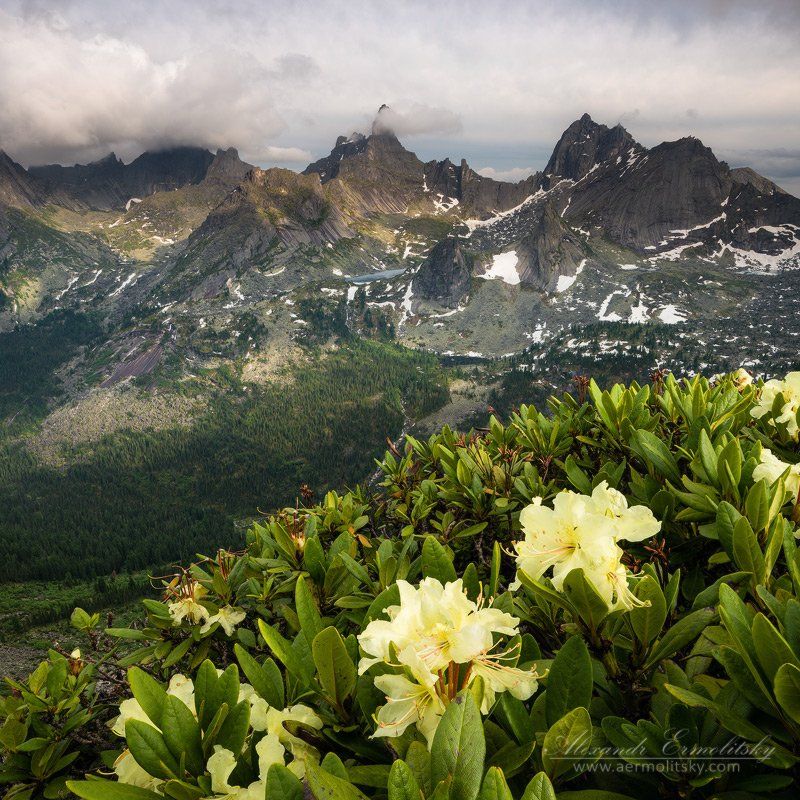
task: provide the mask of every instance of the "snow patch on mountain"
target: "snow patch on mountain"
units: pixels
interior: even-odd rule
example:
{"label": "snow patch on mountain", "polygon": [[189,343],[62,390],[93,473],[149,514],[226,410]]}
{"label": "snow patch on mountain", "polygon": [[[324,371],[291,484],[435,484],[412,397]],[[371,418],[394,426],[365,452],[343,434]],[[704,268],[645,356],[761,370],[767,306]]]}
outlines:
{"label": "snow patch on mountain", "polygon": [[558,277],[555,293],[562,293],[568,290],[575,282],[583,270],[586,263],[587,259],[583,259],[578,266],[574,275],[563,275]]}
{"label": "snow patch on mountain", "polygon": [[492,264],[485,274],[478,276],[486,280],[499,279],[510,285],[516,285],[520,283],[520,278],[517,268],[518,259],[516,251],[512,250],[507,252],[498,254],[493,256]]}

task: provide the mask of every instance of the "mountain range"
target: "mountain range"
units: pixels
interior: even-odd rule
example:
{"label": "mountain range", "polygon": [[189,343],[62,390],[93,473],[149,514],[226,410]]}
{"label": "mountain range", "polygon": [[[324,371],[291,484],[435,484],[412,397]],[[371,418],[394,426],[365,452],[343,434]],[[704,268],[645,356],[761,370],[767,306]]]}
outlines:
{"label": "mountain range", "polygon": [[379,114],[371,132],[339,137],[330,153],[298,172],[243,163],[236,151],[183,147],[143,154],[127,165],[113,154],[87,165],[22,167],[0,150],[0,332],[32,330],[54,313],[90,314],[103,330],[100,343],[65,354],[58,380],[70,403],[98,386],[108,388],[168,368],[171,382],[228,362],[243,363],[246,374],[268,373],[286,352],[328,340],[336,325],[358,335],[389,336],[406,345],[464,361],[514,357],[514,366],[536,371],[543,360],[605,358],[642,360],[636,341],[647,331],[650,366],[712,366],[743,361],[768,370],[795,357],[796,270],[800,262],[800,201],[749,168],[732,169],[692,136],[646,149],[621,126],[607,127],[585,115],[565,129],[544,170],[514,184],[478,175],[465,161],[422,161],[381,123]]}

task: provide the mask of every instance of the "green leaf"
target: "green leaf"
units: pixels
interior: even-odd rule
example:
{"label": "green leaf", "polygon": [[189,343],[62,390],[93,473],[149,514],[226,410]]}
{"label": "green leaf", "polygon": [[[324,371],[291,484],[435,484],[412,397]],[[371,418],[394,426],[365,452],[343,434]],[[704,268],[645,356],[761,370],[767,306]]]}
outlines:
{"label": "green leaf", "polygon": [[301,782],[285,765],[276,763],[271,765],[268,770],[266,780],[266,797],[271,798],[278,798],[281,800],[303,800],[303,787]]}
{"label": "green leaf", "polygon": [[173,647],[168,656],[164,658],[162,666],[169,667],[179,662],[188,651],[194,642],[190,637],[182,641]]}
{"label": "green leaf", "polygon": [[462,692],[448,706],[438,725],[431,748],[431,776],[434,785],[451,777],[452,781],[451,788],[452,796],[461,800],[475,800],[480,790],[486,748],[483,726],[480,713],[471,695],[467,692]]}
{"label": "green leaf", "polygon": [[418,783],[410,767],[403,760],[396,760],[392,765],[389,775],[388,784],[388,800],[421,800],[422,794]]}
{"label": "green leaf", "polygon": [[58,698],[67,676],[67,660],[62,656],[58,656],[50,665],[46,680],[46,686],[48,695],[52,698]]}
{"label": "green leaf", "polygon": [[717,455],[705,429],[700,432],[699,443],[699,452],[703,468],[710,482],[717,487],[718,484]]}
{"label": "green leaf", "polygon": [[128,680],[133,696],[156,727],[161,728],[161,716],[167,701],[167,693],[163,686],[154,678],[138,667],[131,667],[128,671]]}
{"label": "green leaf", "polygon": [[800,669],[800,663],[789,645],[771,622],[767,619],[763,613],[758,613],[754,618],[751,629],[757,657],[760,664],[769,683],[773,681],[780,667],[785,664],[790,664]]}
{"label": "green leaf", "polygon": [[[503,773],[498,767],[492,767],[487,771],[477,800],[514,800]],[[418,800],[419,794],[413,799]],[[394,800],[390,795],[389,800]]]}
{"label": "green leaf", "polygon": [[282,662],[289,673],[305,687],[311,684],[312,678],[310,665],[306,665],[288,641],[274,628],[270,626],[263,620],[259,618],[258,623],[259,630],[267,645],[278,660]]}
{"label": "green leaf", "polygon": [[423,576],[435,578],[443,584],[457,580],[457,576],[452,560],[444,548],[435,537],[428,535],[425,539],[422,550],[421,563]]}
{"label": "green leaf", "polygon": [[577,491],[588,496],[592,493],[592,484],[590,479],[586,472],[580,468],[575,460],[574,456],[569,455],[565,461],[565,470],[568,478]]}
{"label": "green leaf", "polygon": [[601,597],[592,583],[586,577],[582,568],[570,570],[563,583],[563,592],[575,608],[581,617],[592,629],[596,630],[602,621],[608,615],[609,611],[606,601]]}
{"label": "green leaf", "polygon": [[356,684],[356,667],[351,658],[340,634],[335,627],[330,626],[319,633],[314,639],[312,645],[313,660],[317,670],[319,681],[324,691],[333,703],[341,707],[343,703],[352,693]]}
{"label": "green leaf", "polygon": [[630,611],[629,618],[634,631],[639,641],[648,647],[661,633],[667,616],[666,599],[657,581],[651,575],[645,575],[637,584],[635,594],[642,601],[649,602],[649,606],[637,607]]}
{"label": "green leaf", "polygon": [[389,778],[390,766],[386,764],[370,764],[372,765],[352,766],[347,769],[347,775],[350,782],[356,785],[386,790]]}
{"label": "green leaf", "polygon": [[745,502],[745,509],[747,517],[752,525],[752,529],[757,532],[765,529],[769,521],[770,507],[770,498],[768,485],[766,479],[761,479],[752,486],[748,492]]}
{"label": "green leaf", "polygon": [[240,644],[235,644],[234,651],[238,662],[245,676],[258,695],[264,699],[271,707],[280,709],[284,707],[284,688],[282,675],[275,662],[270,659],[263,665],[259,664],[257,660],[244,648]]}
{"label": "green leaf", "polygon": [[407,750],[405,756],[405,760],[414,775],[417,782],[427,798],[431,791],[431,771],[430,767],[431,759],[427,746],[418,741],[412,741]]}
{"label": "green leaf", "polygon": [[180,777],[180,769],[178,761],[172,754],[160,732],[150,725],[138,720],[128,720],[125,725],[125,736],[128,747],[137,763],[152,776],[166,780]]}
{"label": "green leaf", "polygon": [[344,780],[349,780],[347,770],[340,758],[334,752],[328,752],[321,761],[320,765],[322,769],[331,774]]}
{"label": "green leaf", "polygon": [[439,782],[436,786],[432,794],[428,795],[428,800],[454,800],[451,796],[451,792],[452,776],[449,775],[445,780]]}
{"label": "green leaf", "polygon": [[593,681],[591,658],[587,647],[581,636],[573,634],[559,650],[550,668],[547,678],[547,690],[545,694],[545,716],[548,726],[552,726],[568,712],[578,707],[588,707],[591,701]]}
{"label": "green leaf", "polygon": [[215,739],[215,744],[218,744],[234,753],[240,753],[242,749],[248,733],[250,717],[250,704],[246,699],[232,707],[226,716]]}
{"label": "green leaf", "polygon": [[193,776],[199,776],[205,772],[205,759],[203,753],[200,728],[191,711],[181,700],[173,696],[167,696],[167,701],[163,710],[161,727],[164,740],[173,756],[180,762],[183,757],[187,768]]}
{"label": "green leaf", "polygon": [[783,709],[794,722],[800,724],[800,669],[792,663],[782,664],[775,674],[774,689],[776,698]]}
{"label": "green leaf", "polygon": [[306,780],[314,800],[369,800],[366,796],[350,783],[330,774],[308,760],[306,766]]}
{"label": "green leaf", "polygon": [[591,719],[586,708],[580,707],[572,710],[549,728],[545,736],[542,748],[542,763],[545,771],[549,777],[555,778],[571,769],[573,765],[581,760],[581,755],[591,743],[592,735],[592,728]]}
{"label": "green leaf", "polygon": [[660,661],[671,657],[684,647],[695,640],[706,626],[715,618],[715,612],[710,609],[700,609],[690,613],[673,625],[654,647],[644,666],[646,668],[652,667]]}
{"label": "green leaf", "polygon": [[554,789],[550,780],[544,772],[539,772],[530,781],[526,787],[521,800],[556,800],[556,795]]}
{"label": "green leaf", "polygon": [[752,573],[754,586],[764,582],[765,564],[764,557],[754,532],[747,518],[743,517],[736,524],[733,534],[733,554],[735,562],[740,569]]}
{"label": "green leaf", "polygon": [[237,704],[239,692],[239,674],[236,665],[229,665],[223,673],[218,676],[216,668],[210,660],[205,660],[198,670],[195,681],[195,706],[202,729],[206,728],[221,706],[226,703],[230,710]]}
{"label": "green leaf", "polygon": [[639,429],[632,432],[629,442],[631,449],[639,455],[645,463],[652,466],[658,474],[676,484],[681,482],[681,474],[675,458],[664,441],[647,430]]}
{"label": "green leaf", "polygon": [[502,564],[502,549],[500,543],[495,541],[493,545],[488,592],[488,597],[493,597],[497,594],[499,587],[499,581]]}
{"label": "green leaf", "polygon": [[718,474],[721,486],[726,491],[732,494],[737,498],[737,503],[739,496],[738,485],[741,478],[743,458],[741,448],[738,439],[732,438],[720,453],[718,460]]}
{"label": "green leaf", "polygon": [[84,781],[67,781],[67,787],[71,792],[84,800],[163,800],[163,795],[135,786],[104,780],[95,779]]}
{"label": "green leaf", "polygon": [[595,789],[559,792],[558,796],[558,800],[636,800],[630,796],[611,791]]}

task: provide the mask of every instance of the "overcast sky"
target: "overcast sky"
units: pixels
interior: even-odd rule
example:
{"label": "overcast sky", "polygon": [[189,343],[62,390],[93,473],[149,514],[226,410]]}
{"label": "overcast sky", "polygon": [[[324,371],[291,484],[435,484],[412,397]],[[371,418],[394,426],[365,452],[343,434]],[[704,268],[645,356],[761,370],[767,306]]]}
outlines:
{"label": "overcast sky", "polygon": [[387,103],[397,112],[400,138],[423,158],[463,157],[485,174],[516,179],[544,166],[558,136],[571,121],[588,111],[596,121],[624,125],[646,146],[693,133],[733,166],[749,165],[800,195],[800,4],[797,0],[696,0],[652,2],[585,0],[550,2],[420,2],[349,0],[342,2],[175,0],[169,2],[86,0],[0,0],[0,147],[24,164],[86,162],[113,150],[127,161],[142,151],[177,143],[238,147],[244,159],[263,166],[276,164],[298,168],[329,151],[337,134],[366,129],[380,104]]}

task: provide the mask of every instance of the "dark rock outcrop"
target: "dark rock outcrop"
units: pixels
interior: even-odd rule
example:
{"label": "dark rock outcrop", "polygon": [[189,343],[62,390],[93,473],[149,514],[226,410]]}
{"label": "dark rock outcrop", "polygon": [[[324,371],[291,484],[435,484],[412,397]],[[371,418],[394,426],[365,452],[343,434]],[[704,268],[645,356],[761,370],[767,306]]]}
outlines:
{"label": "dark rock outcrop", "polygon": [[238,151],[232,147],[225,150],[219,148],[204,177],[205,181],[216,181],[226,184],[235,184],[241,182],[254,167],[240,159]]}
{"label": "dark rock outcrop", "polygon": [[318,174],[323,184],[338,176],[341,162],[345,159],[357,155],[365,150],[367,146],[367,137],[360,133],[355,132],[349,137],[341,136],[337,138],[335,145],[330,154],[310,164],[303,170],[303,174]]}
{"label": "dark rock outcrop", "polygon": [[752,186],[759,192],[764,195],[783,194],[787,194],[783,189],[773,182],[748,167],[741,167],[730,170],[730,176],[735,184],[747,184]]}
{"label": "dark rock outcrop", "polygon": [[555,290],[559,277],[575,275],[581,262],[585,257],[585,248],[578,235],[573,232],[558,213],[552,203],[547,203],[538,222],[532,231],[522,238],[517,249],[518,262],[517,267],[521,284],[545,291],[551,292]]}
{"label": "dark rock outcrop", "polygon": [[473,267],[473,257],[464,251],[460,242],[456,237],[449,236],[434,246],[414,277],[412,291],[415,298],[431,302],[450,309],[456,308],[466,300],[470,291]]}

